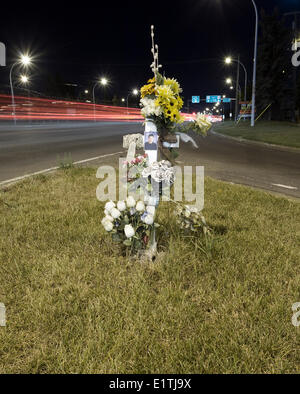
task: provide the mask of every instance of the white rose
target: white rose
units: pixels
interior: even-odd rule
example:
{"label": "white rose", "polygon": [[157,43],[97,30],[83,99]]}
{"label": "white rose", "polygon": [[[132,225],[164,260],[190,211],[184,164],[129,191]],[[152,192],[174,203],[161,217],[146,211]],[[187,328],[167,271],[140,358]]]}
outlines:
{"label": "white rose", "polygon": [[155,207],[153,206],[147,206],[147,209],[146,209],[148,213],[154,216],[155,212]]}
{"label": "white rose", "polygon": [[128,207],[130,208],[135,207],[136,203],[134,198],[132,196],[128,196],[130,197],[127,197],[126,202]]}
{"label": "white rose", "polygon": [[112,209],[113,208],[115,207],[115,203],[111,201],[110,201],[106,203],[105,208],[109,213]]}
{"label": "white rose", "polygon": [[114,218],[112,216],[108,215],[106,215],[104,219],[109,220],[107,221],[113,222],[114,220]]}
{"label": "white rose", "polygon": [[115,219],[119,218],[121,214],[121,212],[116,208],[112,208],[110,212],[111,216]]}
{"label": "white rose", "polygon": [[108,220],[107,217],[104,217],[101,222],[102,226],[103,224],[103,227]]}
{"label": "white rose", "polygon": [[153,224],[154,220],[154,219],[153,215],[149,214],[145,217],[144,221],[146,224],[151,225]]}
{"label": "white rose", "polygon": [[113,227],[113,224],[108,220],[106,220],[106,221],[103,226],[104,226],[105,230],[108,232],[112,231]]}
{"label": "white rose", "polygon": [[134,236],[135,233],[134,228],[130,225],[125,225],[124,230],[125,234],[127,238],[132,238],[130,237]]}
{"label": "white rose", "polygon": [[145,206],[143,202],[142,201],[138,201],[136,205],[136,209],[138,212],[142,212],[145,211]]}
{"label": "white rose", "polygon": [[106,216],[109,215],[109,211],[106,209],[105,208],[104,213]]}
{"label": "white rose", "polygon": [[126,205],[124,201],[119,201],[117,204],[117,206],[118,210],[122,212],[123,211],[126,209]]}

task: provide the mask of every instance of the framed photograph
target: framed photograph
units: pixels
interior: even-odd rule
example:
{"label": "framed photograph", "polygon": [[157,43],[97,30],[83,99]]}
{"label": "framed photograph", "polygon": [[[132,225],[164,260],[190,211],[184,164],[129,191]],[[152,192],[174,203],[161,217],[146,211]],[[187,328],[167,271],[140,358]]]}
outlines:
{"label": "framed photograph", "polygon": [[147,151],[156,151],[158,148],[158,133],[156,132],[145,132],[144,137],[144,150]]}

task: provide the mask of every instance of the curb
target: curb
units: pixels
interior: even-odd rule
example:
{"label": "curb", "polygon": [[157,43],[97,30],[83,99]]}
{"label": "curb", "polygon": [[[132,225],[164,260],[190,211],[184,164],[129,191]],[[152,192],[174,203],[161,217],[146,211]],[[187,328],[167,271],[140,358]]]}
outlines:
{"label": "curb", "polygon": [[[14,178],[6,180],[0,182],[0,188],[3,186],[9,186],[25,179],[35,176],[56,171],[59,169],[59,166],[55,166],[57,167],[53,167],[28,174]],[[77,165],[86,163],[92,161],[97,160],[108,157],[124,153],[126,151],[120,151],[122,152],[117,152],[109,154],[107,154],[95,157],[74,162],[73,161],[73,165]]]}
{"label": "curb", "polygon": [[248,140],[241,137],[237,137],[229,136],[225,134],[219,133],[211,129],[210,133],[214,135],[222,138],[226,138],[234,141],[251,145],[254,145],[262,147],[266,147],[277,150],[282,151],[286,151],[300,154],[300,148],[297,148],[280,145],[276,145],[274,144],[257,141]]}

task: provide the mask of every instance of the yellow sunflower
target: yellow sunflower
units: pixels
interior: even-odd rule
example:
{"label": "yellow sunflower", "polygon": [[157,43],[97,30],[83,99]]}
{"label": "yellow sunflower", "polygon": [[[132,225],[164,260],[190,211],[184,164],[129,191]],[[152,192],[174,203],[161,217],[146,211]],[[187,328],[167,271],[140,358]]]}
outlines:
{"label": "yellow sunflower", "polygon": [[168,86],[160,85],[162,86],[158,86],[156,90],[157,90],[158,99],[164,102],[167,102],[171,100],[174,96],[172,89]]}
{"label": "yellow sunflower", "polygon": [[177,79],[165,78],[164,81],[164,85],[170,87],[173,92],[175,95],[179,95],[182,91],[182,90],[179,84],[176,80]]}
{"label": "yellow sunflower", "polygon": [[144,97],[149,95],[157,93],[155,91],[155,84],[147,84],[149,85],[145,85],[141,88],[140,92],[141,90],[141,97],[144,98]]}

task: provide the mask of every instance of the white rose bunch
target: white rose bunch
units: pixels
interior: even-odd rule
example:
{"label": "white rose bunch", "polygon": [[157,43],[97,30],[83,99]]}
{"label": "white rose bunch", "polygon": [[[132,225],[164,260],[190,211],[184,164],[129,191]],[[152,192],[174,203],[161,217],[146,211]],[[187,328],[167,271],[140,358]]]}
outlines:
{"label": "white rose bunch", "polygon": [[129,196],[125,201],[118,201],[116,204],[110,200],[105,206],[105,216],[101,222],[105,230],[111,234],[113,241],[121,244],[125,247],[130,248],[130,253],[137,253],[138,251],[147,247],[153,227],[159,227],[159,224],[154,222],[155,212],[155,206],[145,206],[145,202],[141,200],[136,201],[133,196]]}

